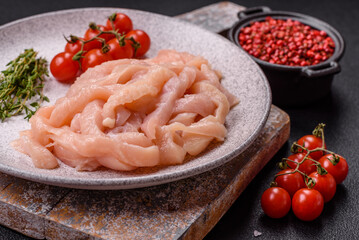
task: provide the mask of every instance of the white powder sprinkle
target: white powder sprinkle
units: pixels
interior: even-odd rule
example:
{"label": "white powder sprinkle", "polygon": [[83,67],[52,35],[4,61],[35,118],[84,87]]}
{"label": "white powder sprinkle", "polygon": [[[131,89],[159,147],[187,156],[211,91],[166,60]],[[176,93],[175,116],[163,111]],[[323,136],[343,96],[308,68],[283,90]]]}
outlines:
{"label": "white powder sprinkle", "polygon": [[258,237],[258,236],[262,235],[262,233],[256,230],[254,230],[254,237]]}

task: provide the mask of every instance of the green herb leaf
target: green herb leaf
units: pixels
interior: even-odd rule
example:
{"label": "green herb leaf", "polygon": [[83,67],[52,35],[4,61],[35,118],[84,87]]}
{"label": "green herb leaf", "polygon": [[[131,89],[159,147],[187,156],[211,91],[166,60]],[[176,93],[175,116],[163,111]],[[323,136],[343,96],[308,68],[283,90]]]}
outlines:
{"label": "green herb leaf", "polygon": [[[7,64],[7,69],[1,72],[0,79],[0,118],[3,122],[7,118],[24,113],[26,114],[25,119],[30,119],[40,106],[42,101],[50,101],[42,92],[45,80],[44,76],[48,76],[47,61],[43,58],[36,58],[38,53],[31,49],[25,49],[17,58]],[[30,103],[31,98],[38,96],[38,99]]]}

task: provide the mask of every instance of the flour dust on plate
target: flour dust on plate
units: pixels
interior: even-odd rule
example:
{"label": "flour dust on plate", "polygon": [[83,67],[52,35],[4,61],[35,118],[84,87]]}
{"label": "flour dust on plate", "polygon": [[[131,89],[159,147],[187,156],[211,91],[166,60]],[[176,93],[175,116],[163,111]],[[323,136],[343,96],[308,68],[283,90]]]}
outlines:
{"label": "flour dust on plate", "polygon": [[[89,21],[100,22],[114,12],[122,12],[130,16],[136,24],[136,28],[143,29],[151,36],[151,48],[145,57],[153,57],[162,49],[173,49],[203,56],[211,63],[213,69],[220,71],[223,76],[222,85],[234,95],[238,97],[240,101],[228,114],[225,123],[228,133],[224,142],[219,144],[213,144],[204,152],[180,165],[149,168],[142,168],[128,172],[116,171],[104,169],[92,172],[80,172],[61,163],[59,168],[51,170],[39,169],[34,167],[30,158],[16,151],[10,146],[11,142],[19,137],[18,132],[31,128],[29,124],[22,116],[17,116],[0,124],[1,135],[0,140],[0,171],[15,176],[42,183],[72,188],[91,189],[126,189],[143,187],[161,184],[185,178],[208,171],[225,163],[245,150],[259,134],[267,119],[270,110],[271,102],[270,88],[264,75],[254,62],[243,51],[221,36],[180,20],[157,14],[135,10],[114,8],[85,8],[47,13],[19,20],[0,27],[1,50],[3,57],[0,61],[0,66],[4,66],[10,60],[15,58],[24,48],[34,48],[43,57],[50,59],[57,53],[63,51],[64,42],[63,35],[75,34],[81,36]],[[51,76],[46,83],[44,90],[52,105],[58,98],[65,96],[69,86],[58,83]]]}

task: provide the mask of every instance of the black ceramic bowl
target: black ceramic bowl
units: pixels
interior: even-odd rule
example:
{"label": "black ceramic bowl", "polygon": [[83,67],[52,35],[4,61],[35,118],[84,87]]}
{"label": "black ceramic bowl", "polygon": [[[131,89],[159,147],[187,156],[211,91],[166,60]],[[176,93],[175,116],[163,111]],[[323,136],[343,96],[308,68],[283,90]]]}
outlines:
{"label": "black ceramic bowl", "polygon": [[253,22],[264,21],[267,16],[277,19],[286,19],[291,18],[318,30],[324,30],[333,40],[335,44],[335,49],[333,55],[325,61],[318,64],[304,67],[273,64],[251,56],[262,69],[266,76],[271,86],[273,99],[273,103],[279,106],[303,106],[321,98],[327,95],[330,91],[334,75],[340,72],[341,68],[338,62],[344,53],[345,45],[343,38],[338,31],[326,23],[320,20],[310,16],[298,13],[282,11],[273,11],[267,7],[257,7],[247,9],[238,13],[239,21],[235,23],[233,27],[229,30],[228,36],[230,40],[241,48],[238,37],[241,29],[248,26]]}

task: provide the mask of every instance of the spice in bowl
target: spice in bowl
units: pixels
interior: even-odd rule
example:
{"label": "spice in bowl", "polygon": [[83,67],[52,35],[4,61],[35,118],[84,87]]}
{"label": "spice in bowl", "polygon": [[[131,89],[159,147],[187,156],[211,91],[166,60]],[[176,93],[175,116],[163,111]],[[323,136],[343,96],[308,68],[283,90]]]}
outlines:
{"label": "spice in bowl", "polygon": [[270,63],[291,66],[306,66],[315,65],[325,61],[333,55],[335,48],[335,44],[333,40],[325,31],[315,29],[298,21],[290,18],[284,19],[275,19],[270,16],[267,16],[264,21],[258,21],[252,22],[247,26],[241,29],[238,38],[239,42],[243,49],[253,56],[259,59]]}
{"label": "spice in bowl", "polygon": [[[273,11],[269,8],[265,6],[248,8],[238,12],[238,21],[232,26],[228,32],[228,38],[235,44],[248,53],[253,60],[258,64],[268,80],[272,91],[272,103],[281,107],[289,107],[304,106],[314,102],[329,94],[335,73],[338,74],[341,70],[339,62],[344,53],[345,45],[344,39],[338,31],[327,23],[314,17],[304,14],[286,11]],[[305,97],[302,96],[305,91]]]}

